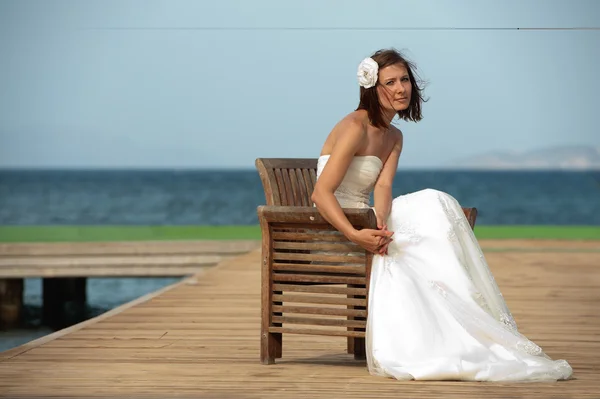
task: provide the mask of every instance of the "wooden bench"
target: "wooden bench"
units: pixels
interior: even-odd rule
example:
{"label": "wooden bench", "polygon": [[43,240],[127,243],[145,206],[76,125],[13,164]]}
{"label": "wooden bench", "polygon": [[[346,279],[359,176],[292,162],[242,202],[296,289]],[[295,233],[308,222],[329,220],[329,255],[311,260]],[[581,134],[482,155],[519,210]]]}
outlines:
{"label": "wooden bench", "polygon": [[[274,159],[258,158],[255,163],[262,182],[267,205],[259,206],[257,211],[262,233],[261,334],[261,363],[270,364],[282,356],[282,334],[306,334],[342,336],[347,338],[347,351],[357,359],[365,359],[365,333],[371,263],[373,254],[352,243],[324,219],[313,205],[311,198],[316,180],[317,159]],[[372,209],[344,209],[344,213],[356,228],[376,228],[376,217]],[[477,212],[476,208],[463,208],[470,225],[474,228]]]}

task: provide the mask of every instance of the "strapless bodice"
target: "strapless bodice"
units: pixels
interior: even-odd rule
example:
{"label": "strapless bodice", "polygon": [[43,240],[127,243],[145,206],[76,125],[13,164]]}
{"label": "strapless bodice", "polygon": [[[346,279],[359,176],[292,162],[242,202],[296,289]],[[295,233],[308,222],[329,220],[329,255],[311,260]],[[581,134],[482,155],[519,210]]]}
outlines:
{"label": "strapless bodice", "polygon": [[[337,189],[335,195],[342,208],[369,208],[370,196],[383,165],[381,159],[376,156],[355,156],[352,161],[341,183]],[[317,181],[329,158],[329,155],[324,155],[319,157],[317,167]]]}

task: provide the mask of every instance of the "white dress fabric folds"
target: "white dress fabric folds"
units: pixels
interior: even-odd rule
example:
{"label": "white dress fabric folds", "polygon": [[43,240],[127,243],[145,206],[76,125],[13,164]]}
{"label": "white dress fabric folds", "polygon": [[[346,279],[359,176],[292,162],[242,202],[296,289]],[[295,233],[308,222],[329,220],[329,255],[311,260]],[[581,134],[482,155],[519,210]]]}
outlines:
{"label": "white dress fabric folds", "polygon": [[[552,381],[570,378],[573,368],[564,360],[552,360],[534,343],[518,332],[516,324],[489,269],[481,249],[458,202],[451,195],[432,189],[426,189],[394,198],[387,228],[395,233],[387,255],[374,255],[370,284],[366,341],[368,370],[371,374],[405,380],[520,381]],[[383,164],[376,156],[355,156],[335,196],[342,207],[369,208],[369,197]],[[329,156],[321,156],[318,161],[317,179],[326,164]]]}

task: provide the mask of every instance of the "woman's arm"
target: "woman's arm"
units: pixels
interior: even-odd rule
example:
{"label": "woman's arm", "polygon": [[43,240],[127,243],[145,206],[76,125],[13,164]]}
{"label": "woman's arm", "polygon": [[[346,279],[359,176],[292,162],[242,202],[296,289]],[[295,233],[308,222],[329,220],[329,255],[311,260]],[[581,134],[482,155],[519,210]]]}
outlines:
{"label": "woman's arm", "polygon": [[392,197],[392,185],[397,169],[398,161],[402,151],[403,142],[403,138],[402,134],[399,130],[395,130],[396,135],[393,148],[384,165],[376,183],[374,189],[374,206],[377,218],[377,224],[379,229],[387,230],[387,222],[386,222],[391,211]]}
{"label": "woman's arm", "polygon": [[331,153],[328,161],[315,185],[311,198],[321,215],[332,225],[349,239],[366,249],[375,253],[381,245],[381,237],[392,236],[389,232],[368,229],[356,230],[344,214],[334,193],[342,181],[356,153],[364,143],[366,139],[366,131],[361,122],[353,119],[345,119],[333,129],[340,129],[341,131]]}
{"label": "woman's arm", "polygon": [[313,193],[311,198],[322,216],[338,230],[350,239],[356,231],[344,214],[334,194],[341,183],[356,153],[364,143],[366,139],[366,132],[361,122],[354,119],[345,119],[337,125],[334,129],[339,129],[340,133],[331,153],[328,161],[320,175],[315,185]]}

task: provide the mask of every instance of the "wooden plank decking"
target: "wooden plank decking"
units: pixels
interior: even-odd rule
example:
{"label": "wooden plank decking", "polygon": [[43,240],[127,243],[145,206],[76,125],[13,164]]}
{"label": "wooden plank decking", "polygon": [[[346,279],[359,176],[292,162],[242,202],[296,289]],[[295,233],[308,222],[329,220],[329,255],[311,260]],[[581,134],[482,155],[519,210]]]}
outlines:
{"label": "wooden plank decking", "polygon": [[195,274],[207,267],[211,267],[226,259],[243,254],[260,247],[260,240],[238,240],[234,241],[218,240],[187,240],[181,241],[102,242],[94,243],[83,242],[75,243],[0,243],[0,278],[61,277],[144,277],[188,276]]}
{"label": "wooden plank decking", "polygon": [[118,397],[275,398],[434,398],[524,397],[529,398],[600,398],[600,243],[538,243],[511,241],[507,242],[482,242],[490,265],[522,332],[540,345],[554,359],[568,359],[574,369],[574,380],[554,383],[526,383],[402,382],[370,376],[363,362],[357,362],[345,353],[345,338],[306,336],[284,336],[283,358],[274,365],[264,366],[259,363],[260,271],[258,251],[228,260],[200,275],[189,278],[166,289],[109,312],[97,318],[0,354],[0,396]]}

